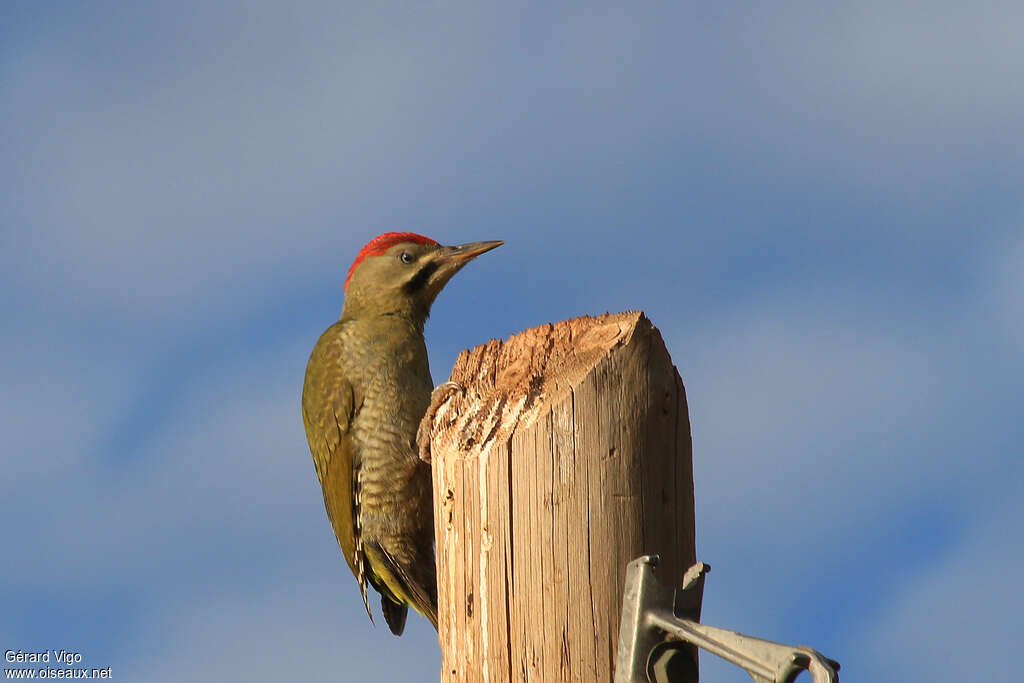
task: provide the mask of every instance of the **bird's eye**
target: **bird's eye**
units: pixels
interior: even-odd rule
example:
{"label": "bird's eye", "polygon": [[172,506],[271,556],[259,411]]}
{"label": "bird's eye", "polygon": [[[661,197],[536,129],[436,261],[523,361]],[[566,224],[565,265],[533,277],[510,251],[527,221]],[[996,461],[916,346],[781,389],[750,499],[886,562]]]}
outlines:
{"label": "bird's eye", "polygon": [[402,263],[407,264],[411,264],[416,258],[409,252],[401,252],[399,257]]}

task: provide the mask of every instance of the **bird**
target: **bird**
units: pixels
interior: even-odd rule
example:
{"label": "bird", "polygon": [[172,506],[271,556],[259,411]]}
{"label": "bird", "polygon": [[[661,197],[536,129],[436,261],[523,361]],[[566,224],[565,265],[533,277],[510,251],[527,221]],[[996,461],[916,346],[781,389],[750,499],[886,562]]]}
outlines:
{"label": "bird", "polygon": [[447,247],[428,237],[410,232],[388,232],[373,238],[355,257],[344,283],[344,301],[340,318],[326,329],[315,344],[306,368],[301,403],[303,422],[328,517],[347,564],[357,580],[364,606],[372,624],[368,586],[380,593],[382,613],[393,635],[402,635],[410,606],[424,615],[437,630],[437,592],[434,554],[431,467],[420,455],[424,446],[416,438],[426,413],[453,389],[449,382],[434,390],[423,331],[434,300],[452,277],[474,258],[503,244],[499,241],[482,241]]}

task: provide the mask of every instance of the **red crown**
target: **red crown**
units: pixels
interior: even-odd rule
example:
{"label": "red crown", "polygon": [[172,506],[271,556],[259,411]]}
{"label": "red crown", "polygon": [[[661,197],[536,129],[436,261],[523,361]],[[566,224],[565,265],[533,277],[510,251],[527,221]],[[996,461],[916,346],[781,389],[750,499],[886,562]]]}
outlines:
{"label": "red crown", "polygon": [[419,234],[408,232],[389,232],[377,236],[363,247],[356,257],[349,269],[344,285],[346,289],[353,274],[358,265],[367,257],[383,254],[391,247],[398,243],[408,242],[429,245],[438,245],[437,241]]}

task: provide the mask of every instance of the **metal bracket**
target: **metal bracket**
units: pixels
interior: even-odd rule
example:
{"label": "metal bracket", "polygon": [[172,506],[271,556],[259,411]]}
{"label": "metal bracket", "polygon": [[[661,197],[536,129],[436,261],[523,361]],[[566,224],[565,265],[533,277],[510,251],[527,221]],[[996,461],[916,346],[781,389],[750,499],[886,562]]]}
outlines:
{"label": "metal bracket", "polygon": [[685,574],[682,589],[671,589],[660,584],[654,575],[658,556],[642,556],[628,563],[615,670],[615,683],[698,683],[696,647],[702,648],[745,669],[756,683],[792,683],[802,671],[810,671],[813,683],[838,683],[839,664],[809,647],[784,645],[699,623],[705,576],[711,567],[704,563],[695,564]]}

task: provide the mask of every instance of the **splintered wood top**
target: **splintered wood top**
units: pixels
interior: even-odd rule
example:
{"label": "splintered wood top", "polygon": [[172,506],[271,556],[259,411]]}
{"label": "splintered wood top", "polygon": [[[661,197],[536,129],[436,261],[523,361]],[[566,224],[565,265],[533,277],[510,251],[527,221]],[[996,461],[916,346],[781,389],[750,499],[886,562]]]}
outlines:
{"label": "splintered wood top", "polygon": [[432,441],[434,457],[475,457],[497,439],[506,439],[517,424],[528,426],[546,407],[570,393],[600,361],[616,348],[629,342],[638,328],[652,328],[650,321],[639,311],[581,317],[535,327],[512,336],[506,341],[494,340],[459,354],[449,378],[465,388],[465,392],[453,395],[439,410],[435,418]]}

